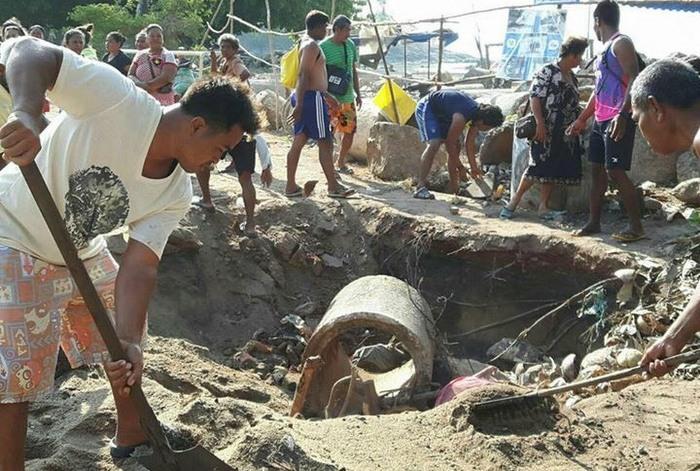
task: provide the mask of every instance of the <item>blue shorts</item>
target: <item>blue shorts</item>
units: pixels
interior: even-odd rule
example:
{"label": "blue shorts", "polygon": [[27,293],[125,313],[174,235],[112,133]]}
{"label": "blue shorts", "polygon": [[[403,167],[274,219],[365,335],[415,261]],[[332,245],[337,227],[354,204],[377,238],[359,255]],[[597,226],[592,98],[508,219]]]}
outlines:
{"label": "blue shorts", "polygon": [[[328,107],[320,91],[308,90],[304,94],[303,106],[301,120],[294,124],[294,135],[304,134],[308,137],[317,140],[327,139],[332,137],[330,116]],[[291,100],[292,106],[296,106],[296,97],[293,93]]]}
{"label": "blue shorts", "polygon": [[419,134],[421,142],[426,142],[437,139],[442,140],[446,140],[449,128],[441,125],[434,113],[429,103],[428,96],[426,96],[419,101],[415,112],[415,116],[419,131]]}

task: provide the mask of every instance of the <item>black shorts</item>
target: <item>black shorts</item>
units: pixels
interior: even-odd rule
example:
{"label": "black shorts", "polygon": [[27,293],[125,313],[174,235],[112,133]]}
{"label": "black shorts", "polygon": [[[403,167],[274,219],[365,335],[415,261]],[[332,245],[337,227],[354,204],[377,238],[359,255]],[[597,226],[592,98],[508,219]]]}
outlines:
{"label": "black shorts", "polygon": [[240,175],[243,173],[248,172],[251,174],[255,173],[256,143],[254,139],[250,141],[242,141],[236,146],[228,151],[229,155],[231,156],[235,166],[236,172]]}
{"label": "black shorts", "polygon": [[636,128],[635,122],[628,118],[623,118],[628,120],[623,138],[619,141],[614,141],[610,136],[608,131],[611,124],[612,120],[601,122],[595,121],[589,139],[588,160],[593,163],[604,165],[606,169],[622,169],[626,171],[630,171],[632,158]]}

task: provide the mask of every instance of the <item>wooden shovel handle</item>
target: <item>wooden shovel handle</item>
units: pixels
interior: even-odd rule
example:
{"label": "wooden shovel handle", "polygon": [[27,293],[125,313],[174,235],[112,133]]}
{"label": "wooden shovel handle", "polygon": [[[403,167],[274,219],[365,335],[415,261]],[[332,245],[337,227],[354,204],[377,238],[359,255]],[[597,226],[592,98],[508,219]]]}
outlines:
{"label": "wooden shovel handle", "polygon": [[[93,319],[113,361],[128,360],[112,323],[88,273],[71,239],[65,226],[64,221],[44,180],[36,164],[32,163],[21,167],[21,171],[66,264]],[[156,451],[162,446],[169,448],[168,442],[152,409],[148,403],[140,385],[136,385],[131,388],[130,397],[138,411],[143,429]]]}
{"label": "wooden shovel handle", "polygon": [[[647,366],[638,366],[618,371],[588,379],[572,383],[558,387],[550,388],[534,392],[533,395],[540,397],[546,397],[577,389],[584,387],[596,385],[602,383],[625,378],[631,376],[648,372]],[[669,367],[674,367],[686,362],[695,361],[700,359],[700,349],[696,349],[663,359]]]}

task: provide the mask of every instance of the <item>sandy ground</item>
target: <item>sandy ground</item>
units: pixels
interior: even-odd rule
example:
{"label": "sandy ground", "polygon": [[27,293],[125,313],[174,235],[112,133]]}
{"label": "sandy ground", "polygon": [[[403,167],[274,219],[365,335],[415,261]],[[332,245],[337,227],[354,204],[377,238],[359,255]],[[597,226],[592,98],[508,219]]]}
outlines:
{"label": "sandy ground", "polygon": [[[230,369],[230,357],[258,329],[274,330],[282,317],[304,302],[314,301],[319,305],[307,321],[313,325],[337,291],[353,278],[381,271],[381,262],[371,254],[371,240],[380,236],[399,241],[405,231],[429,232],[437,248],[453,245],[464,253],[482,250],[555,254],[556,262],[606,274],[642,256],[669,258],[668,242],[692,232],[686,224],[645,220],[649,239],[628,248],[610,240],[608,235],[625,224],[616,214],[607,216],[605,235],[590,239],[572,238],[568,232],[573,224],[543,223],[526,211],[518,221],[506,222],[496,219],[500,204],[466,200],[460,204],[460,215],[449,214],[450,198],[441,194],[433,203],[413,200],[405,185],[375,182],[364,167],[356,166],[356,176],[344,180],[359,191],[360,198],[339,202],[326,196],[315,147],[304,149],[298,181],[321,180],[312,198],[290,201],[283,197],[285,158],[290,138],[269,133],[276,179],[271,190],[258,189],[260,239],[245,239],[234,229],[243,217],[236,178],[225,174],[213,174],[212,184],[218,208],[214,214],[192,209],[185,223],[204,244],[201,250],[165,256],[160,271],[159,287],[150,308],[150,331],[144,389],[160,419],[189,434],[239,470],[460,470],[465,469],[600,470],[700,470],[700,410],[694,406],[700,393],[700,381],[656,380],[583,400],[560,416],[516,421],[505,427],[470,423],[470,395],[427,412],[410,411],[377,417],[352,417],[323,421],[305,421],[286,417],[293,393],[254,373]],[[134,462],[113,463],[105,447],[114,429],[114,408],[103,373],[97,367],[65,373],[57,381],[57,393],[32,405],[28,446],[28,470],[143,470]],[[325,269],[322,276],[314,275],[308,266],[285,263],[279,255],[279,242],[287,233],[297,238],[310,253],[333,255],[346,261],[342,268]]]}

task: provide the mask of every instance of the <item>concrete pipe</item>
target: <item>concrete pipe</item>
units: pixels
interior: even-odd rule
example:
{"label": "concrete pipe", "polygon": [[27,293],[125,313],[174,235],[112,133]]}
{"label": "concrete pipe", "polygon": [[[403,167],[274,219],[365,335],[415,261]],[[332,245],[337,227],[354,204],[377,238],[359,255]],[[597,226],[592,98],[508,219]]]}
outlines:
{"label": "concrete pipe", "polygon": [[429,385],[431,381],[435,348],[434,341],[434,322],[429,306],[417,290],[401,280],[389,276],[377,275],[359,278],[346,286],[335,296],[323,318],[310,339],[304,354],[304,360],[321,358],[323,367],[316,363],[313,374],[307,375],[305,381],[312,382],[299,386],[292,411],[301,413],[306,417],[319,415],[329,400],[330,388],[334,383],[350,374],[351,370],[349,355],[342,348],[338,340],[346,331],[357,328],[376,329],[395,336],[403,345],[411,357],[411,361],[388,373],[373,375],[371,379],[379,396],[404,388],[413,388]]}

